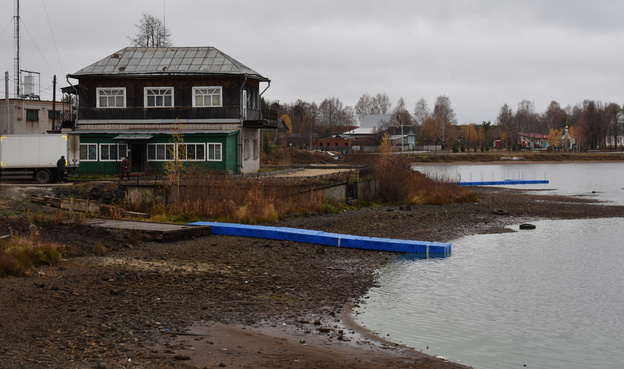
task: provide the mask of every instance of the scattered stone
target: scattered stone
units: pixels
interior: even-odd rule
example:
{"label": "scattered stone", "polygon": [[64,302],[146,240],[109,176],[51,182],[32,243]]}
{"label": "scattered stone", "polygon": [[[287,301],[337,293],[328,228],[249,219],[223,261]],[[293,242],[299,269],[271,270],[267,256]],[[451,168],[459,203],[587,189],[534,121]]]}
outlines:
{"label": "scattered stone", "polygon": [[526,223],[528,224],[520,224],[519,227],[522,230],[529,230],[536,229],[536,226],[534,224],[530,224]]}

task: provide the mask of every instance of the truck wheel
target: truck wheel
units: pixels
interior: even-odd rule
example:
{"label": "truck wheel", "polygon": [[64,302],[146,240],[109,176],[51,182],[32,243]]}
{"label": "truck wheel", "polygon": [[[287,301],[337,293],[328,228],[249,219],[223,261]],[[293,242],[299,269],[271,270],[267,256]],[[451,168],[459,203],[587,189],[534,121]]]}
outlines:
{"label": "truck wheel", "polygon": [[49,171],[45,170],[41,170],[36,172],[35,177],[36,182],[42,184],[50,183],[52,177]]}

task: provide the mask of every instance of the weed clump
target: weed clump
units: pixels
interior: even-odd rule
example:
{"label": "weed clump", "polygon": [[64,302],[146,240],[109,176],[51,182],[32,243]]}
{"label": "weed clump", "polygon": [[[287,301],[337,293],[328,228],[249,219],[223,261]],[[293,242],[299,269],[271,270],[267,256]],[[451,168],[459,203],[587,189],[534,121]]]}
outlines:
{"label": "weed clump", "polygon": [[61,247],[57,244],[41,242],[39,239],[39,233],[35,225],[31,223],[30,228],[30,238],[22,238],[12,232],[10,240],[0,240],[0,277],[7,277],[26,276],[30,275],[35,266],[46,264],[50,265],[61,260]]}
{"label": "weed clump", "polygon": [[376,200],[386,203],[397,204],[408,204],[419,205],[423,204],[436,205],[441,205],[453,203],[478,202],[478,197],[474,193],[465,188],[449,183],[435,181],[412,169],[411,161],[405,156],[392,154],[391,143],[386,134],[381,144],[379,158],[373,167],[372,176],[377,185]]}

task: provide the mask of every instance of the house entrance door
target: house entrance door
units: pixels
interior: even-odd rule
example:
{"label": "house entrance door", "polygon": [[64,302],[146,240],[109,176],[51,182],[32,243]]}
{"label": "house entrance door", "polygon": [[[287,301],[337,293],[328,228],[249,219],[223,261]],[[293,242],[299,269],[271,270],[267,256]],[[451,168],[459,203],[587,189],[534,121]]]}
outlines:
{"label": "house entrance door", "polygon": [[147,170],[146,160],[147,154],[147,145],[143,143],[130,143],[129,147],[130,147],[131,168],[132,172],[146,172]]}

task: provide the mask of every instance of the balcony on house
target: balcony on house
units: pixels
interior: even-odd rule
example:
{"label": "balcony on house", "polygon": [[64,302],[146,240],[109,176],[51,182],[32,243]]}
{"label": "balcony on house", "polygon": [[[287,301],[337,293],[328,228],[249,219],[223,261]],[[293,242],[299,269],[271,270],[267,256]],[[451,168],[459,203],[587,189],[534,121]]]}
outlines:
{"label": "balcony on house", "polygon": [[261,110],[253,110],[251,115],[249,110],[248,113],[248,119],[243,122],[243,126],[247,128],[261,128],[276,129],[278,126],[277,110],[263,109]]}

